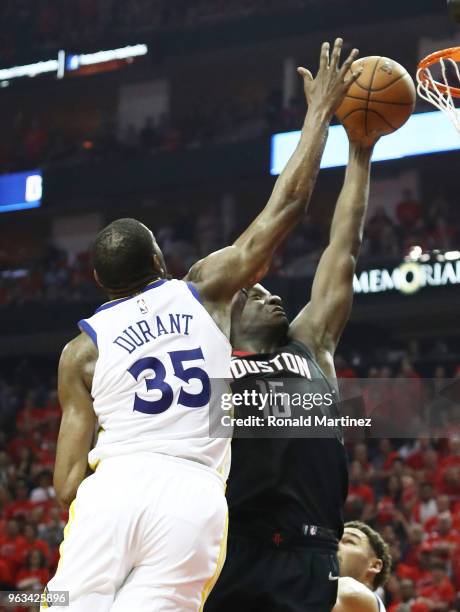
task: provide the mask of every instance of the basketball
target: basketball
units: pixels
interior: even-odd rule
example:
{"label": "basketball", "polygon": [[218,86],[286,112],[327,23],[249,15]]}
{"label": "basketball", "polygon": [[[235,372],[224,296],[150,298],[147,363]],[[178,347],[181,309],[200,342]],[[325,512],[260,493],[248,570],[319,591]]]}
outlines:
{"label": "basketball", "polygon": [[370,56],[356,61],[352,66],[353,71],[363,66],[363,72],[358,79],[351,87],[336,114],[338,118],[352,137],[363,142],[371,140],[375,137],[389,134],[397,130],[409,119],[415,108],[416,92],[413,80],[405,68],[389,58],[377,56]]}

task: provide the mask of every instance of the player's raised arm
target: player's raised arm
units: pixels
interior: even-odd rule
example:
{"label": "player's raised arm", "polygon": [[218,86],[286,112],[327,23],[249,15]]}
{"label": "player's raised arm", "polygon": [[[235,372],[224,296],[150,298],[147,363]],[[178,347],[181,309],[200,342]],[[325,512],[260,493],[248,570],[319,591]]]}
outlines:
{"label": "player's raised arm", "polygon": [[351,310],[353,297],[353,278],[363,235],[363,230],[369,195],[370,169],[373,146],[365,146],[351,141],[349,161],[344,184],[337,203],[332,222],[329,244],[321,258],[314,278],[310,301],[290,325],[289,335],[293,338],[303,341],[318,355],[327,352],[329,357],[333,355]]}
{"label": "player's raised arm", "polygon": [[304,80],[304,90],[308,105],[308,110],[302,130],[299,144],[277,181],[267,205],[245,232],[239,237],[233,245],[210,255],[193,266],[187,277],[198,285],[201,294],[206,300],[215,301],[229,299],[240,289],[259,280],[269,268],[274,251],[291,230],[302,219],[313,191],[326,141],[330,121],[352,83],[360,74],[350,74],[351,65],[358,55],[357,49],[353,50],[345,62],[340,66],[342,40],[337,38],[331,55],[328,42],[322,45],[319,70],[315,80],[306,68],[297,69]]}
{"label": "player's raised arm", "polygon": [[54,475],[54,485],[57,497],[63,506],[68,507],[75,497],[78,488],[86,475],[88,467],[88,455],[93,441],[96,417],[93,408],[93,404],[90,389],[92,374],[92,366],[97,358],[97,350],[93,343],[87,335],[81,334],[65,347],[61,356],[58,375],[58,387],[59,399],[62,411],[62,417],[57,445]]}

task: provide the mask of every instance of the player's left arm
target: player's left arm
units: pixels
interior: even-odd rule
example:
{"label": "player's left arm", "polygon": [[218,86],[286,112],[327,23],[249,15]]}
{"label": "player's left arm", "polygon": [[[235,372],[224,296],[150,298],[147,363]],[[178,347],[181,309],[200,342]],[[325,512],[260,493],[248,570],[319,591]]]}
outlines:
{"label": "player's left arm", "polygon": [[362,241],[364,224],[369,194],[371,159],[373,147],[365,147],[357,143],[351,142],[349,159],[344,184],[337,203],[332,222],[330,234],[330,241],[320,260],[313,282],[310,301],[302,310],[291,324],[289,334],[294,339],[298,339],[311,348],[316,355],[326,352],[332,357],[350,314],[353,298],[353,278]]}
{"label": "player's left arm", "polygon": [[366,587],[354,579],[346,577],[339,578],[337,602],[331,612],[378,612],[378,605],[374,594]]}
{"label": "player's left arm", "polygon": [[79,486],[87,474],[88,462],[88,454],[92,445],[96,420],[91,393],[92,369],[97,358],[97,349],[86,334],[81,334],[67,345],[63,350],[59,364],[58,379],[58,389],[59,399],[62,411],[62,417],[58,439],[54,475],[54,486],[58,500],[63,506],[68,507],[74,499]]}

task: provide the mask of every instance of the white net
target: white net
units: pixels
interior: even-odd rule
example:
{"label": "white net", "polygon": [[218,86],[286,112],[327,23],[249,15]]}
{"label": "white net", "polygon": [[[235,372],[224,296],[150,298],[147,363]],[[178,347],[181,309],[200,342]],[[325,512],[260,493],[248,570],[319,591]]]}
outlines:
{"label": "white net", "polygon": [[446,114],[452,122],[460,134],[460,109],[455,106],[455,98],[452,94],[452,88],[460,88],[460,68],[456,61],[449,57],[441,58],[437,62],[440,73],[439,81],[434,78],[432,73],[432,69],[437,69],[433,66],[419,69],[417,73],[417,77],[418,85],[417,90],[420,97],[438,108]]}

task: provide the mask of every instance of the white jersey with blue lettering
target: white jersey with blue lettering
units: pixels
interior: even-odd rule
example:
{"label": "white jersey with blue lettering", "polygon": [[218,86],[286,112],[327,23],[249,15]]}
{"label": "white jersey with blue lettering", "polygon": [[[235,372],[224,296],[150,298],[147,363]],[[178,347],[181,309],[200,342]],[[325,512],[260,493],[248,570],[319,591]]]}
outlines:
{"label": "white jersey with blue lettering", "polygon": [[220,411],[211,393],[220,380],[230,378],[231,347],[228,340],[201,303],[195,287],[189,283],[177,280],[159,280],[149,285],[139,294],[107,303],[98,308],[93,316],[79,322],[79,327],[91,337],[98,349],[91,393],[100,431],[96,444],[89,454],[89,463],[93,468],[101,460],[122,455],[151,452],[197,462],[217,472],[225,479],[228,475],[230,459],[230,438],[210,438],[210,420]]}

